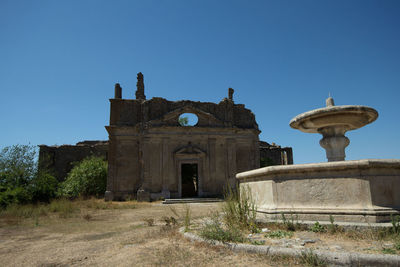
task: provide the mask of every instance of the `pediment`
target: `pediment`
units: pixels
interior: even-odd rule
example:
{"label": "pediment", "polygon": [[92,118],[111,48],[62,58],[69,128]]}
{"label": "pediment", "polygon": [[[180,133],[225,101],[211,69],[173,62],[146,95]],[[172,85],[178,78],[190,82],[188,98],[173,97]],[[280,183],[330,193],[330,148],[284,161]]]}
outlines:
{"label": "pediment", "polygon": [[215,117],[213,114],[204,111],[194,107],[192,105],[189,105],[176,109],[164,115],[159,119],[147,122],[151,125],[161,125],[176,126],[180,126],[178,120],[179,116],[184,113],[192,113],[198,116],[198,123],[194,126],[205,127],[209,126],[212,127],[224,126],[224,122]]}
{"label": "pediment", "polygon": [[173,154],[180,155],[197,154],[201,155],[205,155],[206,153],[201,149],[197,147],[192,145],[190,141],[187,145],[178,149]]}

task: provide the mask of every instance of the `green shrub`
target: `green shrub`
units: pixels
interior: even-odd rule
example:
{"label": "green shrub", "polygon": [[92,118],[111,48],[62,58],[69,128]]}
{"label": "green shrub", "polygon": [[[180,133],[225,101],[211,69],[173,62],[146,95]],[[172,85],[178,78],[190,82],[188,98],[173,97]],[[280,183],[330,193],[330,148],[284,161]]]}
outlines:
{"label": "green shrub", "polygon": [[314,232],[326,232],[326,230],[325,226],[321,225],[318,221],[311,227],[311,231]]}
{"label": "green shrub", "polygon": [[50,174],[45,172],[40,172],[33,178],[30,184],[29,188],[29,192],[33,202],[50,202],[51,199],[55,198],[57,190],[58,182],[56,178]]}
{"label": "green shrub", "polygon": [[25,204],[31,201],[31,197],[28,191],[24,187],[20,186],[12,188],[13,187],[7,186],[0,186],[0,206],[1,208],[5,208],[10,205],[13,204]]}
{"label": "green shrub", "polygon": [[103,195],[106,189],[107,169],[107,164],[102,158],[96,157],[90,157],[85,159],[73,168],[68,175],[66,180],[61,184],[57,195],[64,197],[73,198],[80,196],[88,197],[86,196],[94,196],[98,197]]}

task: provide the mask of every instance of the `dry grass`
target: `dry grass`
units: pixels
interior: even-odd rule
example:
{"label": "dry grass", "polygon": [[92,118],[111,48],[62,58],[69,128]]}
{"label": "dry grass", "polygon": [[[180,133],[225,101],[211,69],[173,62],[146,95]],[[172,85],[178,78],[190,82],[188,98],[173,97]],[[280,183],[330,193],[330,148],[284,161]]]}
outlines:
{"label": "dry grass", "polygon": [[[242,253],[234,253],[224,248],[208,246],[202,243],[192,243],[182,238],[177,231],[178,227],[190,224],[192,220],[206,216],[212,211],[220,210],[220,203],[178,205],[163,205],[159,203],[117,202],[106,202],[95,199],[73,201],[69,203],[62,201],[48,205],[26,206],[10,209],[0,214],[0,261],[2,266],[152,266],[215,266],[219,265],[250,266],[291,266],[296,264],[294,260],[267,257]],[[153,226],[148,226],[147,219],[152,220]],[[165,218],[169,218],[170,222],[166,222]],[[172,216],[176,222],[171,221]],[[60,214],[69,214],[65,216]]]}
{"label": "dry grass", "polygon": [[[300,259],[295,259],[243,253],[235,253],[223,247],[210,246],[204,243],[191,242],[183,238],[177,231],[179,227],[189,225],[191,229],[195,229],[194,220],[198,218],[202,218],[217,210],[221,211],[221,203],[163,205],[159,203],[117,202],[106,202],[95,199],[79,200],[68,203],[62,201],[48,205],[14,207],[0,214],[0,261],[2,266],[153,266],[219,266],[223,265],[242,266],[301,266]],[[333,239],[340,238],[346,238],[345,233],[331,234],[327,233],[314,233],[329,236]]]}

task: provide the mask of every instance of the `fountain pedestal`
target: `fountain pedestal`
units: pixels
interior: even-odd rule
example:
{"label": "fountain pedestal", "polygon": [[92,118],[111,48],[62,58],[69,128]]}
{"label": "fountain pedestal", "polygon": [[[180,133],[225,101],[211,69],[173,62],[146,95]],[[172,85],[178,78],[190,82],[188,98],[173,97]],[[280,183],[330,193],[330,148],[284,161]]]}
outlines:
{"label": "fountain pedestal", "polygon": [[344,136],[345,128],[337,127],[326,127],[318,130],[323,136],[319,143],[326,151],[326,155],[329,162],[336,161],[341,161],[345,160],[345,148],[349,145],[350,141],[347,137]]}

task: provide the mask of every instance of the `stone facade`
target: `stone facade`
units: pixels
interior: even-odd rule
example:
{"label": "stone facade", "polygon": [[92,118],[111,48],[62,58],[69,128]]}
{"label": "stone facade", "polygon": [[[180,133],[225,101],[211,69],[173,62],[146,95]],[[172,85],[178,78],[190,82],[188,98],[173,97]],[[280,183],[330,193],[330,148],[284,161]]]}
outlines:
{"label": "stone facade", "polygon": [[[147,100],[144,93],[143,75],[139,72],[137,86],[136,99],[122,99],[120,93],[116,91],[115,99],[111,99],[110,125],[105,127],[109,134],[109,148],[108,157],[109,169],[106,196],[106,200],[121,199],[132,197],[141,200],[147,200],[163,198],[198,197],[222,196],[225,185],[235,186],[236,181],[235,177],[236,173],[260,167],[259,136],[260,132],[253,113],[242,104],[235,104],[233,100],[233,89],[229,88],[229,97],[224,99],[219,103],[187,101],[170,101],[157,97]],[[179,122],[179,116],[185,113],[191,113],[196,115],[199,120],[195,126],[181,126]],[[193,177],[193,185],[188,185],[185,171],[188,167],[196,170],[188,175]],[[191,187],[189,194],[187,187]]]}
{"label": "stone facade", "polygon": [[[101,156],[107,160],[109,168],[108,173],[107,190],[105,196],[106,200],[120,200],[128,198],[135,198],[145,201],[162,198],[205,197],[222,196],[225,185],[236,186],[236,173],[250,170],[261,166],[293,164],[291,147],[282,148],[277,145],[259,141],[259,130],[253,113],[242,104],[235,104],[233,98],[234,90],[229,87],[228,96],[218,103],[187,101],[169,101],[158,96],[146,101],[143,75],[139,72],[137,84],[136,99],[122,99],[122,89],[119,83],[115,85],[115,96],[110,101],[110,125],[106,126],[109,136],[109,141],[86,141],[73,145],[51,146],[40,145],[39,168],[53,170],[58,180],[62,182],[73,167],[72,163],[92,155]],[[178,118],[185,113],[196,114],[198,121],[194,126],[182,126]]]}

